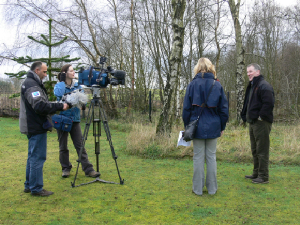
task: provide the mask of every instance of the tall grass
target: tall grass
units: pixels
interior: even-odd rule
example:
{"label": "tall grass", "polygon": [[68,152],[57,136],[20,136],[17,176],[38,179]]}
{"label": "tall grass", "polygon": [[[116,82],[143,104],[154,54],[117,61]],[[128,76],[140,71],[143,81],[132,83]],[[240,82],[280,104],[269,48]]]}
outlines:
{"label": "tall grass", "polygon": [[[181,158],[186,156],[191,157],[193,154],[193,147],[186,147],[180,146],[176,148],[179,132],[183,127],[183,125],[175,126],[169,137],[157,136],[156,133],[156,124],[144,123],[135,122],[132,126],[128,136],[127,137],[127,146],[126,151],[131,154],[140,156],[146,158],[163,158],[170,157]],[[300,123],[293,124],[275,123],[272,126],[272,130],[270,136],[270,162],[274,164],[300,164],[300,146],[299,142],[300,138]],[[250,146],[249,127],[234,126],[235,123],[228,123],[223,136],[218,139],[217,150],[217,160],[229,162],[252,162],[252,158]]]}
{"label": "tall grass", "polygon": [[131,154],[136,155],[142,156],[146,158],[152,158],[172,156],[176,156],[178,153],[178,149],[176,149],[176,144],[178,136],[174,131],[168,136],[156,136],[156,124],[147,124],[135,123],[132,125],[132,129],[127,138],[127,146],[126,151]]}

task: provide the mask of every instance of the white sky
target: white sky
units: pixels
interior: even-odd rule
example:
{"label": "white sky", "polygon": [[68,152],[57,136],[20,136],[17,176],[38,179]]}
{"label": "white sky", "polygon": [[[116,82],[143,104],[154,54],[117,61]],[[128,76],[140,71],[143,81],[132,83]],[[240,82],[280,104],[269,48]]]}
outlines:
{"label": "white sky", "polygon": [[[4,0],[0,0],[0,48],[0,52],[2,52],[5,44],[7,47],[11,47],[14,43],[15,37],[15,31],[14,27],[11,27],[5,24],[5,21],[3,17],[3,4]],[[10,65],[9,67],[5,65],[0,65],[0,78],[7,77],[4,73],[5,72],[17,72],[11,70],[18,70],[19,66],[12,68]],[[282,6],[287,6],[296,5],[297,1],[298,0],[275,0],[275,2],[276,2]],[[244,0],[245,5],[250,4],[254,1],[252,0]],[[16,64],[11,64],[14,65]]]}
{"label": "white sky", "polygon": [[283,6],[288,6],[295,5],[297,2],[297,0],[275,0],[275,2],[277,2],[279,4]]}
{"label": "white sky", "polygon": [[[1,3],[5,0],[0,0],[0,43],[0,53],[5,49],[5,45],[8,48],[12,47],[14,43],[15,39],[16,28],[14,27],[9,26],[5,23],[3,10],[3,6]],[[3,73],[8,72],[16,72],[17,68],[13,69],[16,71],[10,71],[12,70],[12,66],[7,66],[7,63],[4,64],[6,65],[0,65],[0,78],[7,78],[7,76]],[[12,65],[16,65],[14,62]]]}

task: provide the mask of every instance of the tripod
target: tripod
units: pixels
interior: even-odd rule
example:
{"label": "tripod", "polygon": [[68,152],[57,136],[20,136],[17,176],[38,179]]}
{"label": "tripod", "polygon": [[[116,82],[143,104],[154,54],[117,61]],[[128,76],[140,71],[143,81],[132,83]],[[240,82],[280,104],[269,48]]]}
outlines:
{"label": "tripod", "polygon": [[[82,140],[82,145],[80,151],[79,157],[77,161],[78,163],[76,172],[73,184],[71,181],[71,187],[76,187],[93,183],[98,181],[100,182],[107,183],[118,184],[118,183],[103,180],[98,177],[94,180],[90,182],[86,183],[78,184],[80,185],[75,186],[75,182],[77,177],[79,166],[81,162],[82,152],[84,148],[87,138],[90,126],[93,118],[93,132],[95,148],[96,160],[97,172],[99,172],[99,161],[100,147],[101,125],[100,121],[102,121],[104,129],[106,133],[107,139],[109,142],[110,147],[113,159],[114,159],[116,166],[121,185],[125,184],[124,183],[124,179],[121,178],[117,162],[117,157],[115,153],[111,138],[110,132],[105,112],[103,108],[103,104],[100,98],[100,87],[92,87],[91,90],[92,90],[93,98],[89,107],[88,114],[87,113],[86,123]],[[99,109],[98,110],[98,114],[95,116],[95,108]],[[98,118],[95,117],[98,115]]]}

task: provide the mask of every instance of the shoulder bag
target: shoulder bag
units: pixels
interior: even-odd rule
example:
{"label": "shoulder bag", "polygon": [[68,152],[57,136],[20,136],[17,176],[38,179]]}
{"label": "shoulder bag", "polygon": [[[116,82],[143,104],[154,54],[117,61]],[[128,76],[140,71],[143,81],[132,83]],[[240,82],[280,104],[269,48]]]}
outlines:
{"label": "shoulder bag", "polygon": [[70,129],[71,131],[73,120],[68,117],[62,115],[58,115],[56,114],[52,116],[52,120],[53,126],[54,128],[61,131],[70,132]]}

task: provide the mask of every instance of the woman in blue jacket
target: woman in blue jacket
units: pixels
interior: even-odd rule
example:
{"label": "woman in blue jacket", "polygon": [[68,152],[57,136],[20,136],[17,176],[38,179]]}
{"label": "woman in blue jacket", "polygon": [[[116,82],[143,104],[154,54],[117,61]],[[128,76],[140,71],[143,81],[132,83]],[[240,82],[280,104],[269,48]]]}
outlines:
{"label": "woman in blue jacket", "polygon": [[[183,116],[184,126],[188,125],[190,121],[196,120],[200,114],[201,109],[203,109],[202,113],[198,121],[198,125],[193,142],[193,148],[194,152],[193,161],[194,172],[193,177],[193,192],[198,195],[202,195],[205,180],[204,169],[205,158],[206,160],[207,168],[206,179],[205,183],[209,194],[214,195],[217,190],[217,181],[216,176],[217,172],[216,155],[217,138],[220,137],[225,129],[226,123],[228,119],[228,103],[223,89],[220,83],[217,79],[215,68],[209,59],[205,58],[200,58],[194,69],[195,78],[194,78],[187,87],[183,107]],[[212,90],[208,98],[209,91],[212,86]],[[207,101],[205,106],[206,99]]]}
{"label": "woman in blue jacket", "polygon": [[[58,80],[61,81],[57,83],[54,88],[54,93],[58,101],[61,99],[64,94],[74,91],[82,87],[74,80],[75,76],[75,72],[73,68],[70,64],[67,64],[62,67],[61,71],[58,76]],[[80,150],[82,145],[82,134],[80,124],[80,108],[74,107],[61,113],[60,114],[70,118],[74,121],[71,129],[70,134],[72,141],[79,157]],[[69,177],[72,166],[69,160],[69,150],[67,146],[68,142],[68,132],[61,131],[57,130],[59,143],[59,158],[62,168],[62,177]],[[81,162],[82,168],[86,176],[92,177],[96,177],[100,176],[100,173],[95,171],[92,164],[89,162],[87,153],[84,147],[83,149],[81,157]]]}

